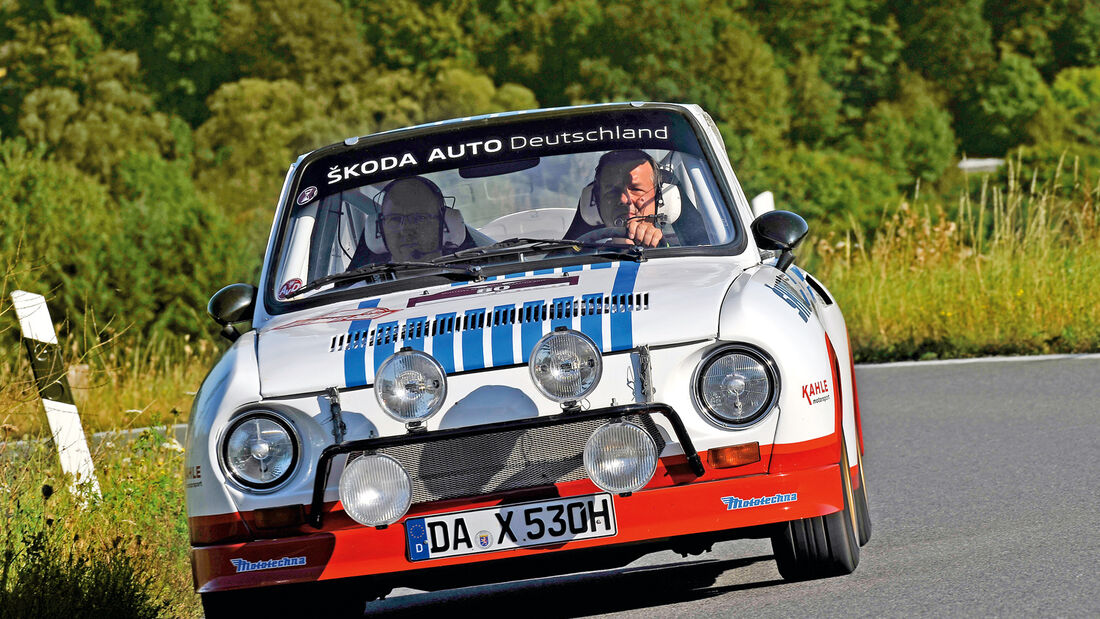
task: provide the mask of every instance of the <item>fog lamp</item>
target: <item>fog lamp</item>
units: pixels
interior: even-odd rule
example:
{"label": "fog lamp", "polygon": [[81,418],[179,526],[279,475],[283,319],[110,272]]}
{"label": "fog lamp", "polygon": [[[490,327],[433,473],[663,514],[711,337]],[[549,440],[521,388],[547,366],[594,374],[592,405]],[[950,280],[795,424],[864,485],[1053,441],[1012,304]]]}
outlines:
{"label": "fog lamp", "polygon": [[619,494],[637,491],[646,485],[654,475],[658,456],[656,446],[651,436],[639,426],[629,422],[612,422],[599,427],[587,441],[583,454],[583,462],[590,479],[603,490]]}
{"label": "fog lamp", "polygon": [[354,520],[368,526],[382,526],[394,523],[404,516],[411,504],[412,491],[410,476],[396,460],[387,455],[364,455],[347,464],[339,483],[339,497],[346,513]]}

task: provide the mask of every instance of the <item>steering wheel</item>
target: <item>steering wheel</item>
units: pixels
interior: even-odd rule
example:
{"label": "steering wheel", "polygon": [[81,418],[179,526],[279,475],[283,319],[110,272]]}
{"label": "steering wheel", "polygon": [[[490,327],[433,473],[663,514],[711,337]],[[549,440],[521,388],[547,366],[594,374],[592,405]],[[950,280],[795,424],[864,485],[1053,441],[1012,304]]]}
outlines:
{"label": "steering wheel", "polygon": [[[634,243],[628,241],[628,230],[624,227],[605,227],[593,230],[578,236],[576,240],[580,242],[593,243],[601,242],[605,243],[621,245],[629,245]],[[614,242],[617,238],[620,242]]]}

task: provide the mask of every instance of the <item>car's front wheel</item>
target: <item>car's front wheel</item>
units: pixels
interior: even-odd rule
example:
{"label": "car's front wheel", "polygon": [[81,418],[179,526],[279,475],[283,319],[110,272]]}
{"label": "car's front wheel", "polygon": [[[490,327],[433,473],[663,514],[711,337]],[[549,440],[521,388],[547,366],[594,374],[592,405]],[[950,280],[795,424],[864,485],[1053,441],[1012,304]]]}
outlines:
{"label": "car's front wheel", "polygon": [[778,569],[784,579],[796,581],[843,575],[853,572],[858,564],[860,553],[856,515],[853,507],[854,501],[846,450],[842,442],[841,449],[841,474],[843,489],[843,509],[833,514],[791,521],[783,524],[772,536],[772,545]]}
{"label": "car's front wheel", "polygon": [[853,490],[854,504],[855,511],[858,524],[858,542],[861,547],[867,544],[871,535],[871,521],[868,502],[865,476],[861,453],[857,449],[857,464],[859,480],[859,487]]}

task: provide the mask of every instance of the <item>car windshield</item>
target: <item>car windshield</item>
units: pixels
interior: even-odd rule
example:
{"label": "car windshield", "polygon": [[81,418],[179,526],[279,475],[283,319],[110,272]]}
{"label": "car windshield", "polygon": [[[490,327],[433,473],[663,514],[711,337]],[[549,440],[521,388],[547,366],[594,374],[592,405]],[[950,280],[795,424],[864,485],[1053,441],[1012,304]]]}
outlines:
{"label": "car windshield", "polygon": [[634,256],[659,257],[674,248],[722,246],[734,241],[735,230],[731,214],[695,132],[685,115],[668,110],[630,110],[585,113],[458,128],[408,137],[327,148],[300,165],[291,194],[295,200],[281,231],[273,284],[277,299],[303,298],[337,289],[423,276],[467,277],[478,269],[523,264],[517,271],[540,268],[532,263],[549,260],[580,262]]}

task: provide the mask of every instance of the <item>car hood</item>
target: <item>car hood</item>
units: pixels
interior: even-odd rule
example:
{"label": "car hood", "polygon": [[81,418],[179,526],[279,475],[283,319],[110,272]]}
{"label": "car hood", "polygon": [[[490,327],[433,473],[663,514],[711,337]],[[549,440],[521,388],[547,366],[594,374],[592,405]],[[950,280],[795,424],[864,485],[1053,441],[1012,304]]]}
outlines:
{"label": "car hood", "polygon": [[557,328],[566,327],[586,333],[605,354],[645,345],[654,346],[716,338],[721,301],[740,269],[734,260],[711,257],[680,257],[638,263],[622,261],[526,272],[488,278],[485,282],[467,282],[406,291],[366,299],[343,302],[276,317],[258,331],[257,348],[262,396],[273,397],[320,391],[332,387],[351,387],[372,384],[377,367],[391,354],[405,347],[426,351],[439,361],[448,374],[525,363],[537,339]]}

